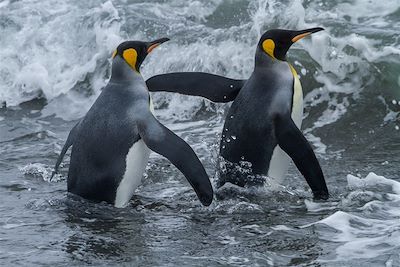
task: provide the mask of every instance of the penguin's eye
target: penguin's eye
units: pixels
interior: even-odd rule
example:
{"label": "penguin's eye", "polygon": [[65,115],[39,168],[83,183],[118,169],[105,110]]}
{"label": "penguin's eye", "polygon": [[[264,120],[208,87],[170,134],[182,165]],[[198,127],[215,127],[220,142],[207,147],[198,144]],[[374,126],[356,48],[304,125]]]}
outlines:
{"label": "penguin's eye", "polygon": [[137,59],[138,54],[136,50],[132,48],[130,48],[123,51],[123,57],[126,62],[135,70],[137,71],[136,67]]}

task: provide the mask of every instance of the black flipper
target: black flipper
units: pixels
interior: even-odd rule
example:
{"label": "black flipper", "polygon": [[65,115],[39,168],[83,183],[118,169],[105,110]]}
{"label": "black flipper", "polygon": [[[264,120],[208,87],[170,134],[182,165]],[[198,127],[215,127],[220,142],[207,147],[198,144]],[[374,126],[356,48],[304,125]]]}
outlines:
{"label": "black flipper", "polygon": [[231,79],[213,74],[198,72],[181,72],[179,73],[172,73],[157,75],[151,78],[146,81],[149,91],[154,92],[161,91],[174,92],[186,95],[201,96],[206,98],[214,102],[229,102],[234,100],[244,84],[246,80],[241,80]]}
{"label": "black flipper", "polygon": [[56,173],[58,173],[58,169],[67,151],[71,145],[73,145],[76,135],[78,131],[80,122],[78,122],[72,129],[69,134],[66,141],[58,158],[51,176],[50,178],[50,182],[51,181]]}
{"label": "black flipper", "polygon": [[165,157],[182,172],[195,191],[199,199],[203,205],[208,206],[210,205],[213,199],[213,189],[208,176],[203,166],[195,153],[188,144],[159,122],[156,119],[153,115],[149,114],[145,120],[141,120],[138,125],[139,134],[149,149]]}
{"label": "black flipper", "polygon": [[329,198],[329,194],[324,177],[324,176],[318,161],[310,145],[306,139],[289,116],[287,117],[281,117],[277,118],[275,132],[279,145],[292,159],[295,164],[306,180],[313,192],[314,199],[323,199],[325,200]]}

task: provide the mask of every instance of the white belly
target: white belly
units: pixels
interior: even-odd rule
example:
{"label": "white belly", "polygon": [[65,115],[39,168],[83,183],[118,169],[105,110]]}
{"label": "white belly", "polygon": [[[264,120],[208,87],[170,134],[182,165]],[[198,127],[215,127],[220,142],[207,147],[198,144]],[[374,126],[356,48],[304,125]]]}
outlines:
{"label": "white belly", "polygon": [[[117,189],[115,201],[115,207],[121,208],[127,206],[135,191],[140,184],[146,167],[148,162],[149,156],[151,151],[145,144],[141,138],[130,148],[126,157],[126,167],[125,172],[121,181]],[[149,107],[151,112],[154,113],[153,103],[150,97],[150,105]]]}
{"label": "white belly", "polygon": [[122,179],[117,189],[115,203],[115,207],[121,208],[126,206],[132,197],[136,188],[140,185],[142,177],[149,159],[150,150],[141,139],[131,147],[126,157],[126,169]]}
{"label": "white belly", "polygon": [[[282,182],[285,175],[289,167],[290,157],[277,145],[274,150],[271,159],[268,172],[268,177],[272,178],[278,184]],[[302,120],[303,114],[303,94],[301,84],[296,72],[292,69],[295,78],[294,81],[294,90],[292,111],[291,115],[292,119],[296,125],[300,129],[301,127]]]}

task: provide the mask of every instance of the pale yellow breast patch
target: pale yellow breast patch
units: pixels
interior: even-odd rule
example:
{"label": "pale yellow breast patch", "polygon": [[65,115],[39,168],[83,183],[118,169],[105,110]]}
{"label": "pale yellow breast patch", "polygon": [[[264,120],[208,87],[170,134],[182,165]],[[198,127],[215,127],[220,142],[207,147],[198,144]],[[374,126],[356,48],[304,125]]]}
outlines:
{"label": "pale yellow breast patch", "polygon": [[294,90],[293,94],[292,111],[291,116],[297,127],[300,129],[302,121],[303,111],[303,93],[301,83],[298,77],[298,75],[296,71],[293,66],[289,64],[291,70],[294,77]]}

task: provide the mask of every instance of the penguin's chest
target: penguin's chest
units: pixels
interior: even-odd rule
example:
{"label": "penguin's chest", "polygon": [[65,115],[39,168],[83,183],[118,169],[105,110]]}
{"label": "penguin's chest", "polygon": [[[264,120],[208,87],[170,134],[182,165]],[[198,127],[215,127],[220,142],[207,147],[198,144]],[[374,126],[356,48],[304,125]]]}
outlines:
{"label": "penguin's chest", "polygon": [[[121,208],[127,206],[135,191],[140,184],[147,165],[150,153],[151,152],[141,138],[136,142],[135,142],[129,150],[125,160],[126,162],[126,166],[125,171],[116,192],[115,203],[115,207]],[[150,97],[149,105],[150,111],[154,113],[153,103]]]}
{"label": "penguin's chest", "polygon": [[[277,145],[274,149],[271,158],[269,165],[268,174],[269,177],[274,179],[277,183],[281,183],[286,172],[287,172],[290,160],[289,156]],[[300,81],[296,72],[292,66],[290,66],[292,73],[294,77],[293,89],[291,118],[298,128],[300,129],[302,123],[303,111],[303,96],[302,87]]]}
{"label": "penguin's chest", "polygon": [[303,93],[301,84],[297,74],[293,68],[294,80],[294,89],[293,93],[292,110],[291,117],[294,122],[299,129],[301,128],[303,113]]}

